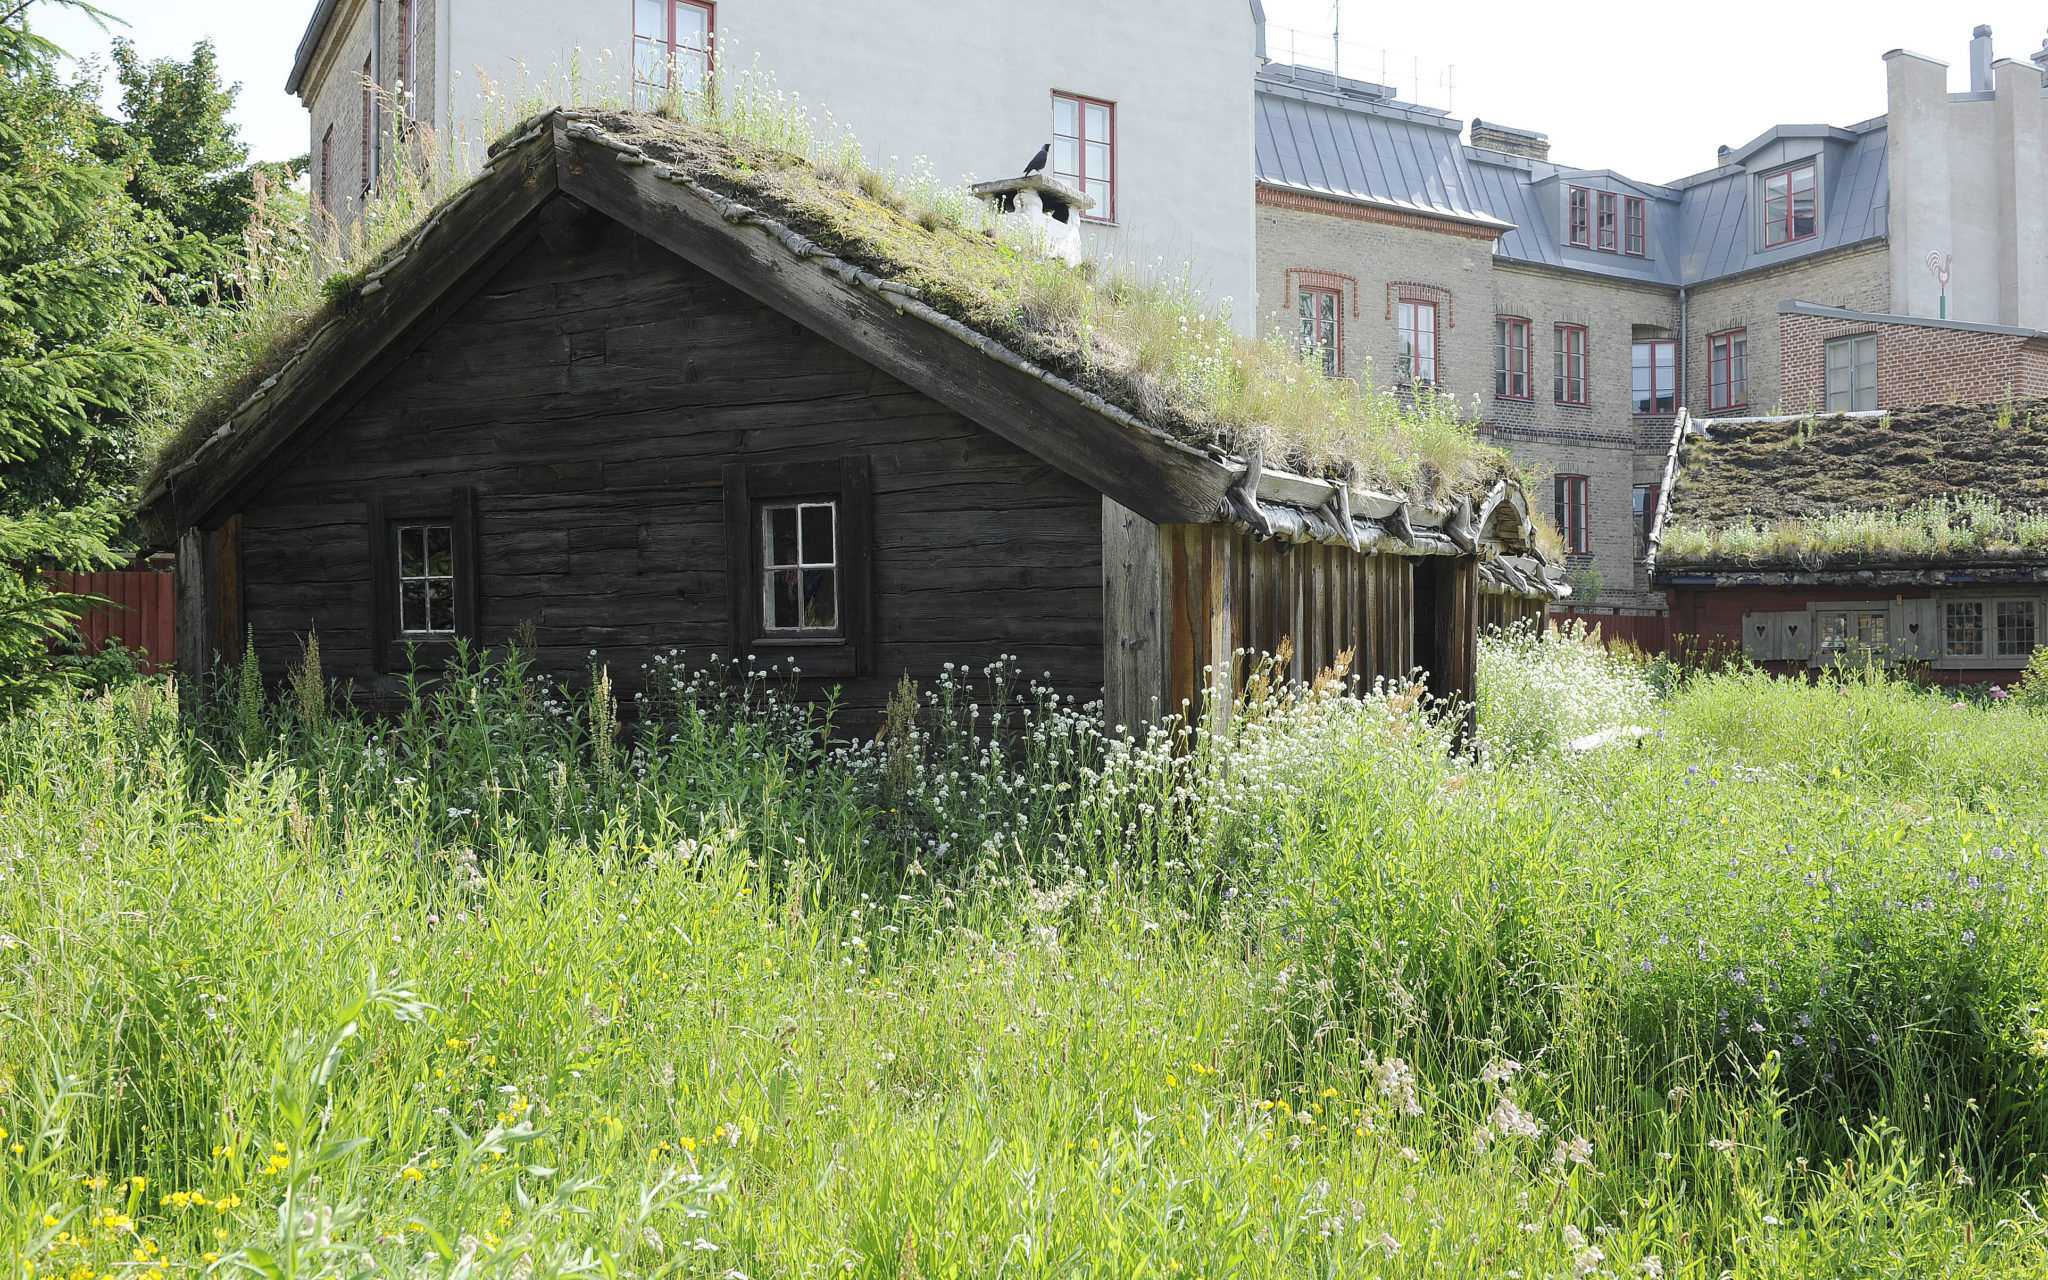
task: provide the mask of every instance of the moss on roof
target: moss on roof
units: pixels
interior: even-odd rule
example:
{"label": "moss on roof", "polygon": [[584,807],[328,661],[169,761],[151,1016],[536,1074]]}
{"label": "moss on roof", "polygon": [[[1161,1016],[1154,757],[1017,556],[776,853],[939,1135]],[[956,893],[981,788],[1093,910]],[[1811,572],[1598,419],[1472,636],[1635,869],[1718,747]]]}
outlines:
{"label": "moss on roof", "polygon": [[1773,564],[1948,562],[2048,554],[2048,399],[1933,405],[1857,419],[1842,415],[1711,425],[1709,438],[1686,443],[1659,553],[1659,564]]}
{"label": "moss on roof", "polygon": [[[979,205],[933,191],[906,193],[891,179],[828,157],[822,164],[752,140],[736,130],[641,113],[597,112],[581,117],[707,187],[761,210],[835,254],[889,280],[915,286],[928,304],[1187,443],[1234,455],[1262,443],[1269,463],[1324,476],[1352,469],[1360,483],[1405,490],[1426,500],[1480,489],[1521,474],[1504,453],[1480,442],[1451,401],[1408,403],[1356,381],[1323,378],[1286,340],[1252,341],[1234,333],[1227,318],[1209,314],[1183,284],[1136,282],[1085,263],[1077,269],[996,233]],[[227,360],[185,425],[153,458],[151,484],[199,448],[237,403],[304,344],[287,332],[236,364]],[[300,334],[347,310],[359,271],[301,309]]]}

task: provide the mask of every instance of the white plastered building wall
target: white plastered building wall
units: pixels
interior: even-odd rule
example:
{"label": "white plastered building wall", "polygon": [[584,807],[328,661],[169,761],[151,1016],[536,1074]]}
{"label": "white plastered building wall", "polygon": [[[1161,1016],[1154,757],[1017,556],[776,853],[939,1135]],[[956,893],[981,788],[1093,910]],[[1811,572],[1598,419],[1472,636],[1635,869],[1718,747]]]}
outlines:
{"label": "white plastered building wall", "polygon": [[[1262,36],[1259,5],[1246,0],[1046,0],[1022,6],[1009,0],[717,0],[717,60],[725,80],[759,72],[821,122],[827,115],[859,140],[871,164],[909,174],[922,162],[945,185],[1013,176],[1052,135],[1053,94],[1071,94],[1115,104],[1115,220],[1083,225],[1088,251],[1152,275],[1187,276],[1204,298],[1228,307],[1241,332],[1256,327],[1252,81]],[[429,123],[473,147],[528,99],[629,98],[634,0],[565,5],[534,0],[421,0],[435,5],[433,103],[424,107]]]}
{"label": "white plastered building wall", "polygon": [[2048,183],[2048,105],[2042,68],[2030,63],[1991,59],[1987,31],[1968,92],[1949,93],[1947,63],[1902,49],[1887,53],[1889,226],[1893,311],[1917,317],[1941,318],[1942,284],[1929,266],[1930,255],[1949,263],[1948,319],[2048,330]]}

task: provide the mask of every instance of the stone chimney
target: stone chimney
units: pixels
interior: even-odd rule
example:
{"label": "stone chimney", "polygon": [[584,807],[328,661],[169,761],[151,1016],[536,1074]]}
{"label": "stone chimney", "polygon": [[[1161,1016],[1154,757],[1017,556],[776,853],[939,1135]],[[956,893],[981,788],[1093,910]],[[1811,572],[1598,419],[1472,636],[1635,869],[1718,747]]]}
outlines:
{"label": "stone chimney", "polygon": [[1993,53],[1992,30],[1989,25],[1979,25],[1974,29],[1970,47],[1970,91],[1974,93],[1988,93],[1996,91],[1992,66],[1994,59]]}
{"label": "stone chimney", "polygon": [[1475,118],[1470,125],[1470,145],[1476,148],[1541,161],[1548,161],[1550,145],[1546,134],[1491,123]]}
{"label": "stone chimney", "polygon": [[1729,164],[1735,149],[1725,144],[1718,146],[1717,155],[1717,165],[1724,166]]}

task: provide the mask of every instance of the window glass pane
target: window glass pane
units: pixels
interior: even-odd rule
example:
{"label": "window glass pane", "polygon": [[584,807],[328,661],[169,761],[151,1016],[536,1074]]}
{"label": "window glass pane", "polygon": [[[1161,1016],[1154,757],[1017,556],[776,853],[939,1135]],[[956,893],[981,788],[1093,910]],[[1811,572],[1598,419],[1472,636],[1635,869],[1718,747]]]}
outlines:
{"label": "window glass pane", "polygon": [[1997,655],[2004,657],[2026,657],[2032,654],[2037,644],[2036,619],[2036,605],[2029,601],[2005,601],[1997,604]]}
{"label": "window glass pane", "polygon": [[635,0],[635,36],[665,41],[667,35],[666,24],[666,11],[669,0]]}
{"label": "window glass pane", "polygon": [[1864,612],[1857,615],[1856,638],[1859,646],[1869,650],[1881,650],[1885,646],[1887,638],[1887,614]]}
{"label": "window glass pane", "polygon": [[681,48],[702,51],[710,49],[709,12],[692,4],[680,4],[676,10],[676,43]]}
{"label": "window glass pane", "polygon": [[811,569],[803,573],[803,627],[807,629],[834,629],[838,623],[836,608],[836,572],[830,569]]}
{"label": "window glass pane", "polygon": [[1945,650],[1950,656],[1981,656],[1985,653],[1984,634],[1984,606],[1982,602],[1950,602],[1945,608]]}
{"label": "window glass pane", "polygon": [[770,565],[794,565],[799,563],[798,528],[797,510],[793,507],[777,507],[767,509]]}
{"label": "window glass pane", "polygon": [[1074,99],[1063,97],[1054,97],[1054,130],[1056,134],[1072,137],[1079,137],[1079,105]]}
{"label": "window glass pane", "polygon": [[398,531],[399,561],[401,577],[409,578],[422,576],[425,571],[425,531],[421,526],[401,527]]}
{"label": "window glass pane", "polygon": [[1091,141],[1097,141],[1107,144],[1111,138],[1110,115],[1109,108],[1103,104],[1089,103],[1084,106],[1085,137]]}
{"label": "window glass pane", "polygon": [[1849,616],[1845,613],[1822,613],[1816,619],[1819,643],[1823,652],[1840,652],[1847,648],[1849,633]]}
{"label": "window glass pane", "polygon": [[1108,180],[1112,177],[1110,151],[1108,144],[1091,141],[1086,144],[1085,158],[1087,175],[1092,179]]}
{"label": "window glass pane", "polygon": [[448,526],[430,526],[425,529],[427,572],[430,576],[453,577],[452,549],[452,529]]}
{"label": "window glass pane", "polygon": [[834,532],[834,508],[829,504],[816,504],[803,507],[801,511],[801,547],[802,563],[809,565],[836,564]]}
{"label": "window glass pane", "polygon": [[1079,160],[1080,153],[1078,141],[1067,137],[1059,137],[1055,139],[1053,163],[1054,172],[1071,180],[1078,180],[1080,175]]}
{"label": "window glass pane", "polygon": [[802,571],[794,569],[772,571],[769,578],[770,614],[769,625],[772,630],[795,630],[801,627],[802,607],[801,601]]}
{"label": "window glass pane", "polygon": [[431,577],[425,584],[428,600],[428,623],[430,631],[447,633],[455,630],[452,580]]}

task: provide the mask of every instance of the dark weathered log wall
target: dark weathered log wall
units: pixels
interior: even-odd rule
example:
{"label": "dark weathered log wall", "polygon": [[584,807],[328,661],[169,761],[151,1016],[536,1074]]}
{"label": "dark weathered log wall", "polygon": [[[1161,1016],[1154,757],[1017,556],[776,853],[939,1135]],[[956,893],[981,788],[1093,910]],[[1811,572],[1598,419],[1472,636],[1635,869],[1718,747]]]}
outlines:
{"label": "dark weathered log wall", "polygon": [[927,681],[948,661],[976,667],[1011,653],[1032,676],[1049,671],[1060,689],[1092,700],[1102,685],[1101,503],[1094,492],[634,234],[611,225],[585,253],[558,254],[537,243],[495,277],[267,486],[243,511],[240,596],[267,672],[280,675],[297,654],[299,635],[317,627],[328,672],[372,691],[394,684],[373,670],[367,513],[371,497],[470,486],[475,492],[483,641],[497,645],[528,620],[537,627],[543,673],[571,677],[586,669],[592,652],[629,683],[652,654],[681,648],[693,662],[730,652],[721,466],[730,462],[798,464],[864,454],[872,458],[875,659],[872,674],[844,683],[855,721],[870,720],[902,673]]}

